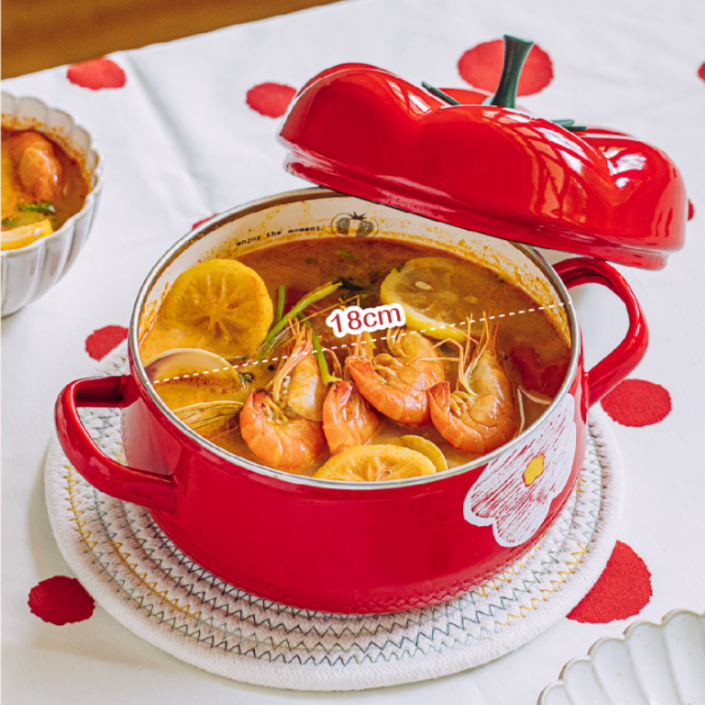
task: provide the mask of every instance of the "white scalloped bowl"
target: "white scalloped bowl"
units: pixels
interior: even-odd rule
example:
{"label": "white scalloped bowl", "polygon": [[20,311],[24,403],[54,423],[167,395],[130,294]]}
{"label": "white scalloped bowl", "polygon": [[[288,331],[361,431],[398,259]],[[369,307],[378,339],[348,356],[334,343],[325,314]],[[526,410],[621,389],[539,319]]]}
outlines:
{"label": "white scalloped bowl", "polygon": [[16,97],[2,90],[2,127],[14,129],[35,129],[45,134],[64,149],[67,154],[79,162],[89,177],[90,189],[82,209],[68,220],[57,231],[22,248],[1,252],[1,283],[2,317],[14,313],[41,296],[59,280],[73,264],[86,241],[93,221],[103,185],[103,158],[96,149],[93,136],[65,111],[49,107],[39,99],[32,97]]}
{"label": "white scalloped bowl", "polygon": [[539,699],[539,705],[682,705],[705,705],[705,615],[685,610],[675,610],[666,615],[660,624],[642,621],[632,624],[621,637],[600,639],[591,648],[588,655],[569,662],[564,668],[558,681],[544,689]]}

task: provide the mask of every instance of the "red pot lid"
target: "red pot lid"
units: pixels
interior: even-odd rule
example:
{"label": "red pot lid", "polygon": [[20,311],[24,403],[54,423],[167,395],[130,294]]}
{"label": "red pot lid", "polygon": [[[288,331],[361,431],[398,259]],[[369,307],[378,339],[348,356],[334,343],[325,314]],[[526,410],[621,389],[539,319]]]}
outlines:
{"label": "red pot lid", "polygon": [[687,202],[682,176],[665,153],[626,134],[598,128],[565,128],[548,120],[513,108],[483,104],[488,94],[479,91],[443,89],[460,104],[455,105],[380,68],[362,64],[343,64],[322,72],[306,84],[293,101],[279,137],[288,150],[286,170],[320,185],[467,229],[546,248],[557,249],[649,269],[664,268],[668,255],[683,247]]}

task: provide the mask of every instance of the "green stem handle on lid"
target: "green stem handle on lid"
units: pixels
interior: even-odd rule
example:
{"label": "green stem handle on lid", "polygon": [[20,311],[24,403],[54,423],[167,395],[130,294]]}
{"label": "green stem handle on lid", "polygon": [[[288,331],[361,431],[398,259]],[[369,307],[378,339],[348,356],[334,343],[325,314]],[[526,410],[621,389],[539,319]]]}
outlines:
{"label": "green stem handle on lid", "polygon": [[[512,109],[516,108],[516,99],[519,79],[526,59],[535,42],[522,39],[505,34],[503,38],[504,42],[504,56],[502,70],[498,86],[494,95],[486,99],[482,104]],[[422,86],[435,96],[454,106],[462,104],[444,92],[422,81]],[[558,119],[550,121],[571,132],[584,132],[587,128],[583,125],[576,125],[574,119]]]}
{"label": "green stem handle on lid", "polygon": [[524,63],[535,42],[525,40],[508,35],[504,35],[504,57],[502,71],[499,83],[494,96],[488,99],[484,104],[509,108],[515,108],[518,82]]}

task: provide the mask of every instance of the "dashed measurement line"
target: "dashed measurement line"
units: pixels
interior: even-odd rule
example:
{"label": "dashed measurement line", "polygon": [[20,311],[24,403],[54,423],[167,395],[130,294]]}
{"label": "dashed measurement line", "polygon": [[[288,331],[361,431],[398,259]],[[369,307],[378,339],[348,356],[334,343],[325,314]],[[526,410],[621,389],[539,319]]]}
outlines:
{"label": "dashed measurement line", "polygon": [[[267,364],[287,359],[289,356],[279,356],[266,359],[240,363],[225,367],[208,370],[159,379],[152,382],[154,385],[163,383],[189,379],[204,374],[215,373],[227,371],[231,369],[246,368],[250,368],[259,364]],[[544,306],[540,306],[519,311],[487,316],[477,319],[477,322],[481,322],[494,320],[510,316],[518,315],[551,309],[558,307],[564,308],[566,304],[561,303]],[[422,333],[438,330],[442,330],[451,327],[466,326],[468,321],[461,323],[451,323],[441,326],[436,326],[418,330],[417,332]],[[340,349],[354,347],[355,343],[342,343],[339,345],[331,346],[329,349],[333,351]],[[380,336],[375,338],[370,337],[369,342],[375,342],[383,340],[385,336]],[[572,306],[572,301],[567,305]]]}

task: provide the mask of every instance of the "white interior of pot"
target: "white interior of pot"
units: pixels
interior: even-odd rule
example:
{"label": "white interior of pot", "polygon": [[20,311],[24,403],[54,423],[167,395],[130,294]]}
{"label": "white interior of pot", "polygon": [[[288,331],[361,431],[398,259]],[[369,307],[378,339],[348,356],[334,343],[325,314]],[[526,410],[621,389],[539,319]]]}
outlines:
{"label": "white interior of pot", "polygon": [[563,301],[554,287],[535,262],[512,244],[483,234],[471,232],[367,201],[320,190],[300,192],[294,200],[290,200],[294,194],[284,194],[220,215],[217,223],[207,225],[183,240],[160,261],[148,279],[143,306],[139,316],[139,339],[152,320],[167,291],[179,274],[198,263],[217,257],[236,258],[248,252],[287,242],[335,237],[359,237],[353,227],[348,235],[339,234],[336,225],[341,216],[356,214],[375,225],[369,237],[380,237],[431,246],[462,256],[491,269],[517,286],[542,307],[566,340],[570,342],[570,328]]}

